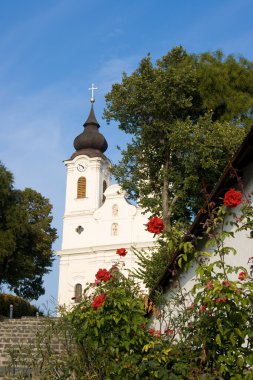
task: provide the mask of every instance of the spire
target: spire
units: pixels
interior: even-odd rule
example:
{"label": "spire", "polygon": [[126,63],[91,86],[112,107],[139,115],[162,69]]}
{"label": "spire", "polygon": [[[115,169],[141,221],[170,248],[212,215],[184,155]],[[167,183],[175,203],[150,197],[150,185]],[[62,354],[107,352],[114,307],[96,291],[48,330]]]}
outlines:
{"label": "spire", "polygon": [[98,129],[100,126],[95,116],[93,104],[95,102],[91,102],[91,108],[90,113],[86,121],[83,125],[85,127],[87,125],[97,125]]}
{"label": "spire", "polygon": [[93,107],[95,101],[94,96],[94,90],[98,88],[96,88],[93,83],[90,89],[92,91],[91,102],[91,109],[89,115],[87,119],[83,125],[85,130],[79,135],[75,139],[73,144],[76,151],[71,157],[71,159],[77,156],[82,154],[86,155],[90,157],[103,157],[103,153],[105,152],[108,147],[107,141],[104,137],[98,130],[100,126],[95,116],[94,109],[94,105]]}

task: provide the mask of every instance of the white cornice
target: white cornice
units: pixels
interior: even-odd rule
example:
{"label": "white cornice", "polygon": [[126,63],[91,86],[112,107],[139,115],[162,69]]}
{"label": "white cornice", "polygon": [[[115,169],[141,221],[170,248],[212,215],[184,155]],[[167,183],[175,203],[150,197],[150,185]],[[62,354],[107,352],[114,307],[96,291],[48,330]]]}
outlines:
{"label": "white cornice", "polygon": [[84,255],[100,254],[98,253],[103,252],[107,251],[110,252],[115,250],[115,252],[118,248],[123,247],[130,250],[132,248],[141,249],[153,247],[155,246],[154,242],[153,245],[150,241],[148,242],[140,242],[135,244],[125,243],[121,243],[106,245],[93,246],[81,248],[67,249],[56,251],[56,254],[59,256],[71,255],[76,254],[74,255],[79,255],[86,254]]}

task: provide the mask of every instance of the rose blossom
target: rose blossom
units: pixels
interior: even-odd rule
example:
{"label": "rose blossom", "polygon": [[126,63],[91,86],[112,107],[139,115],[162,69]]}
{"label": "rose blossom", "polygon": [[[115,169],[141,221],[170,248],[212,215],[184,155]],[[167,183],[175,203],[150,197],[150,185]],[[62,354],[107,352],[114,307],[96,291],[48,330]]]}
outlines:
{"label": "rose blossom", "polygon": [[100,308],[102,306],[106,299],[106,293],[102,293],[97,296],[95,297],[94,298],[92,302],[91,305],[94,309]]}
{"label": "rose blossom", "polygon": [[161,335],[161,331],[160,330],[150,329],[148,331],[149,334],[155,336],[159,337]]}
{"label": "rose blossom", "polygon": [[118,254],[118,255],[123,257],[126,256],[127,252],[128,251],[124,248],[119,248],[116,250],[116,254]]}
{"label": "rose blossom", "polygon": [[106,269],[102,269],[100,268],[96,274],[95,276],[97,280],[98,281],[102,281],[106,282],[112,278],[112,276]]}
{"label": "rose blossom", "polygon": [[238,279],[242,281],[246,279],[247,275],[247,273],[245,272],[240,272],[238,276]]}
{"label": "rose blossom", "polygon": [[210,289],[214,286],[213,285],[212,281],[209,281],[205,286],[205,288]]}
{"label": "rose blossom", "polygon": [[174,334],[174,330],[172,329],[167,329],[165,332],[165,333],[168,337],[168,335],[173,335]]}
{"label": "rose blossom", "polygon": [[199,309],[199,312],[202,313],[206,310],[206,306],[205,305],[201,305]]}
{"label": "rose blossom", "polygon": [[152,218],[151,218],[147,224],[147,231],[156,234],[160,234],[164,229],[164,224],[162,219],[156,216]]}
{"label": "rose blossom", "polygon": [[242,194],[241,192],[237,191],[233,188],[232,188],[226,192],[224,198],[223,204],[228,206],[232,208],[234,208],[238,206],[241,202]]}
{"label": "rose blossom", "polygon": [[230,282],[228,280],[224,281],[224,283],[225,287],[229,287],[230,286]]}
{"label": "rose blossom", "polygon": [[216,298],[215,301],[216,303],[225,302],[227,301],[227,298],[225,297],[219,297],[221,298]]}

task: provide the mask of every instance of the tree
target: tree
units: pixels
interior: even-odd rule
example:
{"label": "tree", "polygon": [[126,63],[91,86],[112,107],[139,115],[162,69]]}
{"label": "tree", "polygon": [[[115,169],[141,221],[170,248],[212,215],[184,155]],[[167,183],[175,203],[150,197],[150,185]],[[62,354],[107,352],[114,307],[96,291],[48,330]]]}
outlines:
{"label": "tree", "polygon": [[113,174],[132,199],[138,199],[141,206],[155,214],[162,213],[167,230],[173,220],[188,223],[203,201],[206,194],[210,192],[226,163],[242,140],[246,128],[252,120],[253,110],[253,64],[242,57],[237,61],[232,55],[225,58],[221,52],[199,54],[201,55],[189,54],[181,47],[176,47],[154,64],[149,55],[142,60],[138,68],[130,75],[123,74],[122,83],[113,85],[111,91],[106,96],[106,107],[104,115],[108,122],[113,119],[119,122],[119,128],[133,136],[132,141],[122,153],[122,161],[113,167]]}
{"label": "tree", "polygon": [[51,227],[52,217],[51,213],[52,207],[47,199],[37,192],[29,188],[22,190],[14,189],[13,182],[13,175],[0,163],[0,284],[7,284],[16,294],[28,299],[36,299],[44,293],[42,278],[44,274],[48,273],[53,261],[52,243],[56,240],[56,229]]}

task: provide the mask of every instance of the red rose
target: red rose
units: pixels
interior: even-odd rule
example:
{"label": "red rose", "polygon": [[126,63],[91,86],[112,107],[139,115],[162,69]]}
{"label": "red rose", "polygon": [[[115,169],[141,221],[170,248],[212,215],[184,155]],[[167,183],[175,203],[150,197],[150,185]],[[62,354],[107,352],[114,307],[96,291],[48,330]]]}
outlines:
{"label": "red rose", "polygon": [[246,279],[247,275],[247,273],[245,272],[240,272],[238,276],[238,279],[242,281]]}
{"label": "red rose", "polygon": [[167,329],[165,332],[166,335],[173,335],[174,334],[174,330],[172,329]]}
{"label": "red rose", "polygon": [[224,201],[223,204],[228,206],[232,208],[234,208],[238,206],[241,202],[242,194],[241,192],[237,191],[233,188],[231,188],[231,189],[227,191],[224,197]]}
{"label": "red rose", "polygon": [[227,298],[225,297],[219,297],[221,298],[216,298],[215,301],[216,303],[225,302],[227,301]]}
{"label": "red rose", "polygon": [[148,332],[150,335],[154,335],[155,333],[155,329],[149,329]]}
{"label": "red rose", "polygon": [[156,234],[160,234],[164,229],[164,224],[162,219],[156,216],[152,218],[151,218],[147,224],[147,231]]}
{"label": "red rose", "polygon": [[111,279],[112,275],[105,269],[99,269],[96,275],[95,276],[98,281],[103,281],[105,282]]}
{"label": "red rose", "polygon": [[214,286],[213,285],[212,281],[209,281],[205,286],[205,288],[210,289]]}
{"label": "red rose", "polygon": [[224,283],[225,287],[229,287],[230,286],[230,282],[228,280],[224,281]]}
{"label": "red rose", "polygon": [[91,306],[95,309],[100,308],[102,306],[106,299],[106,294],[104,293],[99,294],[98,296],[94,297],[93,302],[92,300]]}
{"label": "red rose", "polygon": [[206,306],[205,305],[201,305],[199,309],[199,312],[202,313],[206,310]]}
{"label": "red rose", "polygon": [[117,255],[118,253],[118,255],[123,257],[126,256],[127,252],[128,251],[124,248],[118,248],[116,252]]}
{"label": "red rose", "polygon": [[161,330],[149,329],[148,331],[150,335],[151,335],[155,336],[160,337],[161,333]]}

